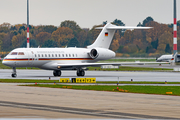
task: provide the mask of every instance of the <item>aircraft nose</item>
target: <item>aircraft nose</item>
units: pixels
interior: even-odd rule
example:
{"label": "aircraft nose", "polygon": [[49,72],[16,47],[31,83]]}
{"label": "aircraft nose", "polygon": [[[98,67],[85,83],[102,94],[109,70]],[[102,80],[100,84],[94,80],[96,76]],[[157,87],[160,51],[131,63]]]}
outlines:
{"label": "aircraft nose", "polygon": [[155,61],[157,62],[161,62],[161,60],[159,58]]}
{"label": "aircraft nose", "polygon": [[11,64],[11,63],[5,60],[3,60],[2,63],[3,65],[10,66]]}
{"label": "aircraft nose", "polygon": [[4,65],[8,64],[7,63],[7,62],[3,60],[2,63]]}

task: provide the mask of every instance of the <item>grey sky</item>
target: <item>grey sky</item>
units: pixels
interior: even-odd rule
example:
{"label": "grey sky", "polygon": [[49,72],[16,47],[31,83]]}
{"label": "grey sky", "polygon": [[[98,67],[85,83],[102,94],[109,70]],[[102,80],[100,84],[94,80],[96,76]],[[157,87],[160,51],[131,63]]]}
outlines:
{"label": "grey sky", "polygon": [[[143,21],[147,16],[151,16],[154,20],[160,23],[164,23],[168,24],[173,22],[173,0],[30,0],[30,24],[35,25],[52,25],[59,26],[62,21],[67,20],[74,20],[82,28],[91,28],[95,25],[100,24],[105,21],[111,22],[117,18],[121,20],[128,26],[136,26],[138,23]],[[26,23],[27,5],[27,0],[0,0],[0,14],[1,12],[0,25],[4,22],[8,22],[12,24],[19,24]],[[177,0],[177,18],[179,21],[180,6],[180,1]]]}

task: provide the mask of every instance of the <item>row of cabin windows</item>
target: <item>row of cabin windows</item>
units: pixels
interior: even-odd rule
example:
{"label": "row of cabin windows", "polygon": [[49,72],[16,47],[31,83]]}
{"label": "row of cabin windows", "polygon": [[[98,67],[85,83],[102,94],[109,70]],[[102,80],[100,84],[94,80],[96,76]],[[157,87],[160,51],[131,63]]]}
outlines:
{"label": "row of cabin windows", "polygon": [[59,54],[40,54],[36,55],[35,53],[35,57],[77,57],[77,54],[61,54],[63,55]]}

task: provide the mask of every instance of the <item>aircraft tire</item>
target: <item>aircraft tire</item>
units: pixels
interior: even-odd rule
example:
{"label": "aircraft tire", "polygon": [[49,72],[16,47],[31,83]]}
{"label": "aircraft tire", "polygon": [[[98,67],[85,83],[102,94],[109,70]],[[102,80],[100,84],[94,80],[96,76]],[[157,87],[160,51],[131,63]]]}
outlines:
{"label": "aircraft tire", "polygon": [[53,71],[53,75],[56,76],[57,76],[57,72],[55,71]]}
{"label": "aircraft tire", "polygon": [[17,77],[17,74],[13,74],[10,76],[14,77]]}
{"label": "aircraft tire", "polygon": [[81,70],[77,70],[77,76],[84,76],[85,74],[85,72],[82,68]]}
{"label": "aircraft tire", "polygon": [[80,76],[80,74],[81,73],[77,72],[77,76]]}
{"label": "aircraft tire", "polygon": [[61,71],[57,71],[57,76],[61,76]]}
{"label": "aircraft tire", "polygon": [[85,71],[83,70],[80,72],[82,77],[83,76],[85,75]]}

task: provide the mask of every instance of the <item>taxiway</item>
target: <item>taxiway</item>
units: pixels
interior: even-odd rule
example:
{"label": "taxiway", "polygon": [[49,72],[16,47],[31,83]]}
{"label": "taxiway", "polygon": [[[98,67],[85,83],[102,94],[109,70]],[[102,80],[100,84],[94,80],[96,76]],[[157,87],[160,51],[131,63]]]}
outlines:
{"label": "taxiway", "polygon": [[[99,81],[131,81],[132,78],[134,82],[135,81],[161,81],[166,82],[164,81],[171,82],[179,82],[180,80],[180,73],[178,72],[159,72],[153,71],[149,72],[143,71],[144,72],[139,72],[117,71],[86,71],[86,75],[83,77],[96,77],[96,80]],[[44,70],[17,70],[17,76],[16,78],[12,78],[11,75],[12,70],[8,69],[0,69],[0,79],[38,79],[49,80],[49,76],[51,79],[52,80],[58,80],[61,78],[59,77],[54,77],[52,73],[52,71]],[[76,78],[76,71],[62,71],[62,76],[60,77],[67,78]]]}

